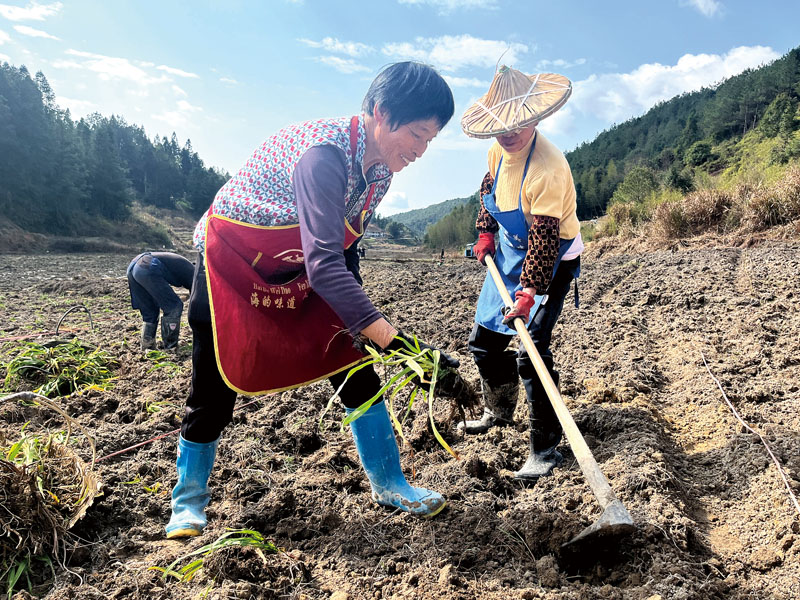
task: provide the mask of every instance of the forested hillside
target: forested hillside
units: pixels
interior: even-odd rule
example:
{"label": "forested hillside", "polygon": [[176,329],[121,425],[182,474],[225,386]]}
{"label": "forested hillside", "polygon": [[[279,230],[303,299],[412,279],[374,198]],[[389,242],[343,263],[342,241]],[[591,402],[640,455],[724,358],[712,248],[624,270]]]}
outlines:
{"label": "forested hillside", "polygon": [[475,224],[480,205],[480,197],[478,191],[468,198],[465,202],[458,205],[448,214],[435,223],[429,226],[424,237],[424,243],[431,248],[443,248],[463,245],[475,241],[478,235],[475,228]]}
{"label": "forested hillside", "polygon": [[[603,214],[619,185],[629,178],[638,179],[631,185],[638,187],[643,180],[652,188],[664,185],[684,193],[692,191],[705,174],[716,174],[726,169],[738,167],[747,153],[745,147],[766,138],[773,140],[769,159],[774,164],[783,164],[800,155],[800,142],[795,134],[800,128],[800,48],[796,48],[769,65],[756,69],[750,69],[711,88],[679,96],[658,105],[643,115],[616,126],[567,154],[577,188],[579,218],[586,219]],[[744,145],[738,143],[750,132],[756,133]]]}
{"label": "forested hillside", "polygon": [[187,141],[182,147],[175,136],[149,139],[142,127],[127,124],[123,118],[96,114],[74,122],[68,111],[56,106],[55,95],[43,73],[39,72],[32,78],[24,66],[18,68],[4,62],[0,67],[0,213],[23,230],[61,235],[84,235],[100,220],[123,221],[128,218],[133,201],[161,208],[178,208],[198,216],[207,208],[216,192],[227,179],[227,174],[206,166]]}
{"label": "forested hillside", "polygon": [[394,221],[406,226],[412,233],[418,237],[423,237],[429,225],[437,222],[452,211],[457,207],[469,202],[470,198],[453,198],[424,208],[411,210],[393,215],[387,219],[390,221]]}

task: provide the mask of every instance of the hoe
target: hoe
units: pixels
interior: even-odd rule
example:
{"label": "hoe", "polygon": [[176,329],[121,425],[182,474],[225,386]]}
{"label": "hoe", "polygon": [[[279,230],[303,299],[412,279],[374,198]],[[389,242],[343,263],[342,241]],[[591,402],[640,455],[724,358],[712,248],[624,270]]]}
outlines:
{"label": "hoe", "polygon": [[[635,529],[631,516],[613,491],[591,452],[560,395],[559,391],[540,356],[521,318],[515,318],[514,326],[535,367],[537,373],[543,384],[567,439],[579,465],[592,491],[603,509],[603,513],[598,520],[562,546],[569,546],[578,542],[591,542],[604,537],[627,535]],[[491,256],[487,255],[485,261],[498,290],[507,306],[511,308],[513,303]]]}

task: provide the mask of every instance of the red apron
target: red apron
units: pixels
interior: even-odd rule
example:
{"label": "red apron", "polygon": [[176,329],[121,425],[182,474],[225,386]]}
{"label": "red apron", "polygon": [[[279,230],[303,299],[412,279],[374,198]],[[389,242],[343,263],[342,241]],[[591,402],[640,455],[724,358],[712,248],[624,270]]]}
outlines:
{"label": "red apron", "polygon": [[[205,264],[217,363],[220,373],[228,386],[241,394],[258,395],[294,388],[328,377],[360,362],[365,357],[352,346],[353,339],[343,322],[323,299],[311,289],[305,269],[299,225],[277,226],[257,226],[210,213],[207,220]],[[374,183],[369,190],[366,203],[355,228],[345,220],[345,249],[363,234],[363,222],[375,190]],[[355,161],[355,127],[351,126],[351,147]]]}

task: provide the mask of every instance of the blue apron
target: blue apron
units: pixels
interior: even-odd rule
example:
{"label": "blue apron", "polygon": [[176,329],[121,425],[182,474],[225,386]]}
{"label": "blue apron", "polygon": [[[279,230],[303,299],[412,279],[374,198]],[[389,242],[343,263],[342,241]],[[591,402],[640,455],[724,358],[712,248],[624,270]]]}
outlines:
{"label": "blue apron", "polygon": [[[535,137],[524,168],[517,209],[500,211],[496,203],[495,190],[500,169],[502,165],[502,157],[495,174],[494,182],[491,192],[483,197],[484,207],[500,225],[500,238],[494,260],[503,281],[512,299],[517,291],[523,289],[520,280],[524,259],[528,250],[528,237],[529,227],[522,207],[521,196],[528,168],[536,143]],[[489,330],[508,335],[516,335],[516,331],[502,323],[504,316],[502,312],[505,304],[490,274],[487,273],[478,301],[475,318],[475,322]],[[566,240],[561,238],[558,255],[553,269],[554,274],[563,256],[575,238]],[[536,294],[535,303],[530,312],[530,318],[534,316],[547,296]]]}

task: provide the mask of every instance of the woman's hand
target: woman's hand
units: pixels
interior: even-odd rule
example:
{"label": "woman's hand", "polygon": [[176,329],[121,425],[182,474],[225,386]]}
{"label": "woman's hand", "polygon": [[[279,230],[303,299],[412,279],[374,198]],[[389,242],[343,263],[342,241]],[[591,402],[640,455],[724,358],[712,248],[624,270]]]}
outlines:
{"label": "woman's hand", "polygon": [[526,326],[530,318],[530,312],[535,303],[535,288],[524,288],[516,292],[515,297],[515,303],[511,309],[504,309],[505,318],[503,319],[503,323],[513,328],[513,322],[515,318],[522,318]]}

